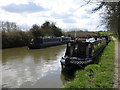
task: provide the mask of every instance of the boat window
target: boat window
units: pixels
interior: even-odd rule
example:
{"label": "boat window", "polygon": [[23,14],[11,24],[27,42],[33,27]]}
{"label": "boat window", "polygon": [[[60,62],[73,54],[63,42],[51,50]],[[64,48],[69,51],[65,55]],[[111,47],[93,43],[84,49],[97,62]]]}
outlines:
{"label": "boat window", "polygon": [[86,58],[86,57],[87,44],[86,43],[82,43],[80,42],[78,43],[74,46],[73,53],[72,57],[85,58]]}
{"label": "boat window", "polygon": [[43,39],[42,38],[38,38],[34,40],[34,43],[38,44],[43,43]]}

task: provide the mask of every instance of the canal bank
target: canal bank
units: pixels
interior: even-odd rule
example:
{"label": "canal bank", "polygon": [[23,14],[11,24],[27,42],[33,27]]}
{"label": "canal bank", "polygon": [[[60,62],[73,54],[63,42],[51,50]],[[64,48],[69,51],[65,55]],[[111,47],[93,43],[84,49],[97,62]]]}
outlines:
{"label": "canal bank", "polygon": [[113,87],[113,83],[114,69],[115,65],[114,67],[114,41],[112,40],[106,47],[103,52],[102,55],[101,53],[97,59],[100,62],[97,64],[93,64],[86,66],[84,70],[78,71],[76,72],[75,76],[76,76],[74,80],[70,82],[67,82],[66,86],[65,84],[65,88],[111,88]]}
{"label": "canal bank", "polygon": [[50,47],[42,49],[28,50],[26,47],[16,48],[5,49],[1,52],[3,53],[2,60],[2,82],[2,87],[9,88],[59,88],[63,87],[65,83],[69,80],[69,78],[62,74],[60,60],[62,56],[64,56],[66,48],[66,45],[59,45],[61,46]]}

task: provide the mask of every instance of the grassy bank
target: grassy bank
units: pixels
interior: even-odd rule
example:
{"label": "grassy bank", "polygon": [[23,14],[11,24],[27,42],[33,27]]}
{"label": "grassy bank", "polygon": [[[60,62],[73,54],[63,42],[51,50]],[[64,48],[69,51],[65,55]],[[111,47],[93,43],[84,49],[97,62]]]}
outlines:
{"label": "grassy bank", "polygon": [[93,64],[89,65],[86,67],[85,68],[85,69],[81,71],[77,71],[76,74],[76,76],[74,80],[70,82],[68,82],[65,86],[65,88],[112,88],[113,84],[113,80],[114,68],[114,43],[112,40],[104,50],[102,54],[98,57],[99,61],[99,63],[97,64]]}
{"label": "grassy bank", "polygon": [[116,37],[115,37],[119,42],[120,40],[120,38]]}

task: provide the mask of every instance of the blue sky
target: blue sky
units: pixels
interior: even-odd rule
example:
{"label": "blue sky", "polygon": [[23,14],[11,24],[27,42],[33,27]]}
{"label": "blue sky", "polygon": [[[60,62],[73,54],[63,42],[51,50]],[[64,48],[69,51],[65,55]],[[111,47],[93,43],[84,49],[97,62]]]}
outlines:
{"label": "blue sky", "polygon": [[27,27],[31,27],[34,24],[42,25],[45,21],[49,21],[56,22],[56,25],[64,30],[70,30],[75,28],[80,29],[86,30],[84,29],[86,29],[90,31],[101,30],[103,29],[103,27],[99,27],[97,28],[98,25],[100,25],[100,19],[99,14],[102,12],[100,11],[95,12],[97,13],[93,13],[89,12],[97,5],[95,4],[89,4],[82,7],[80,7],[80,6],[85,4],[84,0],[0,0],[0,20],[6,21],[15,22],[22,27],[29,26]]}

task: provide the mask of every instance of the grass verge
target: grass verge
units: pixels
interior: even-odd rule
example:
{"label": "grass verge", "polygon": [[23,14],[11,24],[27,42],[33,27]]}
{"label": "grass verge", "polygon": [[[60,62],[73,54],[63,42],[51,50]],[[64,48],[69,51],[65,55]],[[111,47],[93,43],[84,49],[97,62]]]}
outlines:
{"label": "grass verge", "polygon": [[97,64],[93,64],[86,66],[84,70],[80,71],[77,71],[75,74],[76,77],[75,78],[73,81],[69,82],[65,85],[65,88],[112,88],[113,84],[113,80],[114,68],[115,67],[114,64],[114,41],[111,40],[111,41],[106,47],[102,53],[97,59],[99,59],[99,63]]}
{"label": "grass verge", "polygon": [[120,38],[116,37],[115,37],[119,42],[120,40]]}

